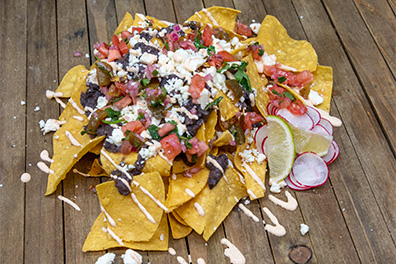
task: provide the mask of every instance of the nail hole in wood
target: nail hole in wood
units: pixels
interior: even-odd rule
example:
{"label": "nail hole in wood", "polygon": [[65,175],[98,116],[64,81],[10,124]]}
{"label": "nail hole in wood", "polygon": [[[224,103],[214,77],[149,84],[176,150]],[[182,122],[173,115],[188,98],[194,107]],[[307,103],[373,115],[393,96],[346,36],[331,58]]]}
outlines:
{"label": "nail hole in wood", "polygon": [[297,245],[297,246],[290,247],[288,256],[291,261],[296,264],[303,264],[307,263],[311,260],[312,256],[312,250],[308,247],[304,245]]}

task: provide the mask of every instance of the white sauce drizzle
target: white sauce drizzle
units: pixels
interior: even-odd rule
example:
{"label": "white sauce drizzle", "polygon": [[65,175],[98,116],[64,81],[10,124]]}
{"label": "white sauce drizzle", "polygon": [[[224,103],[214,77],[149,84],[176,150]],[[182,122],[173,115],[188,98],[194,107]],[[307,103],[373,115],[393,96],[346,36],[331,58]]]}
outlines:
{"label": "white sauce drizzle", "polygon": [[248,189],[247,188],[247,192],[252,199],[257,199],[257,197],[253,192],[252,190]]}
{"label": "white sauce drizzle", "polygon": [[23,183],[27,183],[31,180],[31,176],[30,174],[25,172],[25,173],[22,174],[20,178],[20,179]]}
{"label": "white sauce drizzle", "polygon": [[269,225],[270,224],[265,224],[265,230],[268,231],[268,232],[280,237],[280,236],[284,236],[286,233],[286,232],[285,228],[281,225],[279,224],[278,220],[275,215],[273,215],[271,211],[266,207],[263,208],[264,211],[270,219],[273,224],[275,224],[275,226]]}
{"label": "white sauce drizzle", "polygon": [[169,254],[172,255],[176,255],[176,253],[175,249],[174,249],[170,247],[168,249]]}
{"label": "white sauce drizzle", "polygon": [[241,203],[237,206],[249,217],[252,218],[255,222],[259,222],[259,221],[258,217],[253,214],[253,212],[252,212],[246,207],[242,204]]}
{"label": "white sauce drizzle", "polygon": [[100,208],[103,213],[105,214],[106,218],[111,225],[115,227],[116,225],[116,223],[113,219],[104,208],[100,203]]}
{"label": "white sauce drizzle", "polygon": [[142,212],[143,212],[150,222],[154,223],[155,224],[156,222],[149,212],[146,209],[138,200],[135,194],[133,193],[131,193],[131,196],[133,200],[138,206]]}
{"label": "white sauce drizzle", "polygon": [[122,246],[124,245],[121,238],[116,235],[109,227],[107,227],[107,231],[114,240],[116,240],[116,242]]}
{"label": "white sauce drizzle", "polygon": [[203,8],[202,11],[206,14],[213,24],[213,25],[218,26],[219,26],[218,22],[216,21],[212,15],[207,9]]}
{"label": "white sauce drizzle", "polygon": [[168,159],[160,150],[158,153],[160,157],[164,159],[166,161],[172,166],[173,164],[173,162],[169,160]]}
{"label": "white sauce drizzle", "polygon": [[76,103],[71,97],[68,101],[69,101],[69,102],[73,107],[74,108],[80,113],[78,114],[84,115],[85,113]]}
{"label": "white sauce drizzle", "polygon": [[251,168],[247,163],[243,162],[243,164],[242,165],[251,176],[259,185],[259,186],[265,190],[266,190],[265,186],[264,184],[258,176]]}
{"label": "white sauce drizzle", "polygon": [[205,260],[202,258],[198,258],[197,260],[197,264],[206,264]]}
{"label": "white sauce drizzle", "polygon": [[220,164],[214,159],[212,157],[208,156],[206,157],[208,158],[206,158],[208,162],[212,163],[216,168],[220,170],[223,175],[224,175],[224,171]]}
{"label": "white sauce drizzle", "polygon": [[227,246],[228,248],[227,247],[224,251],[224,255],[228,257],[230,260],[231,264],[244,264],[246,263],[246,259],[236,246],[231,243],[228,239],[224,238],[220,240],[222,244]]}
{"label": "white sauce drizzle", "polygon": [[177,256],[177,260],[179,264],[190,264],[188,263],[187,263],[185,259],[183,257],[179,256]]}
{"label": "white sauce drizzle", "polygon": [[188,118],[192,119],[193,120],[198,120],[198,116],[193,114],[184,107],[179,107],[181,108],[178,108],[174,111],[178,112],[182,112],[186,114]]}
{"label": "white sauce drizzle", "polygon": [[196,209],[199,215],[203,217],[204,215],[205,217],[205,212],[202,206],[197,202],[196,203],[195,201],[194,206]]}
{"label": "white sauce drizzle", "polygon": [[200,18],[202,18],[200,14],[197,12],[194,13]]}
{"label": "white sauce drizzle", "polygon": [[49,154],[47,150],[43,150],[40,154],[40,158],[44,161],[46,161],[52,163],[54,162],[54,160],[50,158],[49,159]]}
{"label": "white sauce drizzle", "polygon": [[82,147],[82,146],[73,136],[69,131],[65,131],[65,134],[69,139],[72,145],[80,147]]}
{"label": "white sauce drizzle", "polygon": [[123,185],[127,187],[130,193],[132,190],[127,180],[123,178],[112,175],[110,176],[114,179],[117,179],[121,181]]}
{"label": "white sauce drizzle", "polygon": [[73,116],[73,118],[79,121],[83,122],[84,120],[84,118],[80,116]]}
{"label": "white sauce drizzle", "polygon": [[[168,213],[169,211],[169,209],[157,199],[146,189],[140,185],[139,186],[139,187],[143,193],[150,197],[156,204],[166,212]],[[135,181],[132,182],[136,185],[135,183],[139,184]]]}
{"label": "white sauce drizzle", "polygon": [[61,195],[60,196],[59,194],[58,199],[72,206],[75,210],[80,211],[81,211],[80,207],[75,203],[69,199]]}
{"label": "white sauce drizzle", "polygon": [[190,197],[194,198],[195,196],[194,192],[187,188],[186,187],[185,191]]}
{"label": "white sauce drizzle", "polygon": [[73,171],[73,173],[75,173],[85,177],[91,177],[91,175],[83,173],[84,172],[81,172],[74,168]]}
{"label": "white sauce drizzle", "polygon": [[285,202],[281,200],[270,194],[268,197],[270,201],[271,201],[275,204],[278,205],[287,210],[294,211],[298,206],[297,200],[287,191],[285,191],[285,194],[287,198],[287,202]]}
{"label": "white sauce drizzle", "polygon": [[45,173],[54,174],[55,172],[51,169],[43,162],[42,163],[41,161],[37,163],[37,167],[42,171]]}
{"label": "white sauce drizzle", "polygon": [[101,155],[102,153],[104,157],[110,161],[110,163],[112,163],[114,167],[122,172],[127,175],[129,179],[132,179],[132,176],[122,167],[116,164],[108,154],[102,149],[101,151]]}
{"label": "white sauce drizzle", "polygon": [[56,92],[48,90],[46,92],[46,96],[48,99],[52,99],[54,97],[62,97],[63,95],[63,93],[61,92]]}
{"label": "white sauce drizzle", "polygon": [[64,104],[62,100],[57,97],[54,97],[55,101],[60,105],[61,105],[62,108],[65,108],[66,106],[65,102]]}

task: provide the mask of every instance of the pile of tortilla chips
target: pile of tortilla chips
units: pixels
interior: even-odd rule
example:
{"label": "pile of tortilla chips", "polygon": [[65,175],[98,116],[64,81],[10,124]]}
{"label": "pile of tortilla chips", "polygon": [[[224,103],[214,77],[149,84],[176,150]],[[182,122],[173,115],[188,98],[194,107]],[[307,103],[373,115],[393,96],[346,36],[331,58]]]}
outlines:
{"label": "pile of tortilla chips", "polygon": [[[102,209],[92,227],[83,246],[83,251],[94,251],[117,247],[124,247],[141,250],[167,250],[169,233],[168,222],[174,239],[184,238],[193,230],[208,240],[240,199],[247,196],[253,199],[264,197],[264,186],[266,170],[266,162],[259,164],[255,161],[248,166],[259,176],[260,181],[251,177],[244,168],[239,153],[249,148],[255,148],[254,141],[237,147],[237,152],[233,154],[227,151],[233,136],[226,128],[223,132],[218,123],[232,119],[239,110],[235,107],[234,102],[220,91],[218,96],[223,96],[218,109],[213,111],[197,133],[197,138],[212,146],[198,163],[200,171],[190,178],[183,176],[183,172],[191,168],[182,161],[178,161],[171,164],[158,155],[147,160],[142,174],[133,178],[132,195],[124,196],[117,191],[114,181],[110,180],[96,186],[100,204]],[[319,108],[329,111],[332,87],[332,68],[317,65],[317,55],[311,45],[306,41],[299,41],[291,39],[284,28],[275,17],[267,16],[262,23],[258,35],[250,39],[246,39],[234,32],[236,15],[241,12],[229,8],[213,7],[207,9],[221,27],[239,38],[245,45],[232,53],[239,53],[248,64],[247,71],[251,84],[258,92],[256,100],[257,112],[266,117],[266,107],[269,102],[268,96],[264,89],[268,79],[259,74],[252,57],[246,51],[246,47],[253,41],[263,44],[267,53],[276,55],[280,63],[295,68],[298,72],[308,70],[314,74],[315,81],[308,85],[323,97],[324,101]],[[137,152],[125,156],[120,153],[110,153],[102,148],[104,137],[90,138],[88,134],[80,135],[88,121],[85,115],[81,113],[80,94],[87,89],[85,84],[88,71],[81,65],[73,68],[65,76],[57,91],[63,93],[63,97],[72,97],[59,119],[68,121],[54,134],[54,161],[51,165],[46,195],[52,194],[60,182],[72,168],[88,151],[101,156],[92,161],[92,167],[88,174],[93,177],[98,176],[108,176],[122,160],[127,164],[133,164],[137,157]],[[212,190],[208,185],[209,170],[205,168],[206,156],[210,154],[218,155],[226,153],[231,161],[225,175]],[[120,32],[147,19],[151,19],[154,28],[167,27],[168,23],[152,18],[137,14],[134,20],[128,12],[115,32]],[[206,12],[201,11],[187,20],[199,21],[204,24],[213,23]],[[71,134],[78,143],[73,145],[67,133]],[[292,89],[286,86],[298,98],[302,98]]]}

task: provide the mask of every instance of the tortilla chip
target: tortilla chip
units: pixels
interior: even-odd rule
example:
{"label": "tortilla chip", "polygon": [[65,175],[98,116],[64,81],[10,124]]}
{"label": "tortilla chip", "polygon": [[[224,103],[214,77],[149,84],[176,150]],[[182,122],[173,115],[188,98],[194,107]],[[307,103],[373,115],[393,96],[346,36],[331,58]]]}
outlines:
{"label": "tortilla chip", "polygon": [[[53,175],[50,173],[48,177],[47,189],[45,195],[49,195],[53,193],[56,189],[57,185],[65,178],[67,173],[77,162],[80,159],[91,149],[104,139],[104,136],[98,137],[91,140],[88,134],[82,135],[80,133],[83,129],[83,123],[77,120],[72,118],[65,123],[59,130],[55,132],[53,146],[54,150],[53,163],[51,163],[50,169],[54,171]],[[70,132],[72,135],[82,146],[76,146],[72,145],[69,139],[66,135],[66,131]],[[56,140],[55,137],[60,137]]]}
{"label": "tortilla chip", "polygon": [[[234,31],[236,26],[236,18],[239,13],[241,13],[241,11],[230,8],[214,6],[207,8],[207,10],[218,24],[218,26],[223,28],[227,30]],[[205,12],[201,10],[190,17],[187,21],[198,21],[203,23],[204,24],[210,24],[216,26],[212,20]]]}
{"label": "tortilla chip", "polygon": [[247,72],[246,72],[249,77],[249,78],[252,88],[255,88],[257,91],[257,95],[255,99],[256,101],[256,106],[263,117],[267,116],[267,106],[270,102],[269,97],[267,93],[264,89],[266,84],[267,84],[268,80],[266,79],[263,80],[259,74],[255,63],[251,54],[243,59],[248,63],[247,69],[246,67]]}
{"label": "tortilla chip", "polygon": [[172,176],[169,180],[169,187],[166,201],[165,206],[171,211],[172,211],[181,205],[192,199],[193,197],[189,195],[186,191],[187,188],[196,196],[205,186],[207,182],[209,175],[209,170],[206,168],[202,168],[198,173],[194,174],[191,178],[182,176],[184,174],[176,174],[176,179],[174,180]]}
{"label": "tortilla chip", "polygon": [[[225,174],[229,184],[222,178],[212,190],[210,190],[208,185],[193,199],[176,209],[177,214],[190,226],[199,234],[203,233],[203,237],[206,241],[209,239],[239,200],[246,195],[246,191],[244,185],[240,182],[238,174],[231,168],[228,168]],[[199,215],[193,204],[197,203],[206,211],[204,216]]]}
{"label": "tortilla chip", "polygon": [[[82,251],[84,252],[89,251],[100,251],[105,250],[111,248],[123,247],[130,248],[136,250],[164,251],[168,250],[169,231],[168,226],[167,218],[166,214],[164,214],[158,227],[152,238],[148,241],[142,242],[122,241],[123,245],[118,244],[108,233],[103,231],[102,229],[106,229],[108,226],[108,221],[104,221],[105,217],[104,213],[101,213],[97,218],[94,223],[84,243]],[[108,227],[112,230],[111,226]]]}
{"label": "tortilla chip", "polygon": [[175,211],[171,212],[171,213],[176,220],[183,225],[188,226],[188,224],[178,215],[176,211]]}
{"label": "tortilla chip", "polygon": [[172,235],[174,239],[178,239],[186,237],[187,235],[191,233],[192,229],[191,227],[184,225],[177,221],[173,215],[172,214],[168,214],[168,218],[172,234]]}
{"label": "tortilla chip", "polygon": [[274,16],[267,15],[262,23],[258,34],[257,39],[260,44],[264,44],[265,51],[270,55],[275,54],[277,58],[277,61],[287,66],[293,67],[299,72],[306,70],[313,72],[316,70],[318,62],[317,55],[313,47],[308,41],[302,40],[295,40],[289,37],[286,30]]}
{"label": "tortilla chip", "polygon": [[210,154],[215,156],[219,156],[216,154],[218,154],[219,148],[217,147],[215,147],[211,149],[209,153]]}
{"label": "tortilla chip", "polygon": [[[96,186],[97,193],[101,204],[108,214],[112,217],[116,224],[116,226],[109,226],[117,236],[126,241],[149,241],[152,237],[157,229],[162,217],[163,211],[148,195],[144,194],[140,188],[132,184],[132,191],[138,200],[152,217],[156,221],[153,224],[142,211],[132,198],[131,195],[125,196],[120,194],[115,186],[114,181],[109,181]],[[165,197],[164,185],[160,175],[157,171],[150,173],[146,173],[138,176],[134,176],[133,180],[137,182],[146,189],[157,199],[163,204]]]}
{"label": "tortilla chip", "polygon": [[213,110],[210,114],[206,122],[205,123],[205,143],[208,144],[211,139],[213,139],[215,132],[215,127],[217,123],[217,110]]}
{"label": "tortilla chip", "polygon": [[101,166],[98,160],[99,159],[94,159],[94,161],[92,163],[90,171],[87,173],[92,177],[96,177],[109,176],[109,174],[107,174]]}
{"label": "tortilla chip", "polygon": [[144,23],[146,19],[146,16],[142,14],[138,13],[137,14],[136,12],[135,17],[133,21],[132,26],[137,27],[141,27],[142,23]]}
{"label": "tortilla chip", "polygon": [[129,29],[132,25],[133,23],[133,19],[132,15],[128,12],[125,13],[124,17],[114,32],[114,34],[118,34]]}
{"label": "tortilla chip", "polygon": [[156,18],[150,16],[146,16],[147,20],[151,20],[152,22],[152,24],[153,28],[158,30],[162,28],[166,28],[170,26],[170,25],[174,23],[172,23],[162,20],[160,20]]}
{"label": "tortilla chip", "polygon": [[[239,155],[240,152],[242,152],[249,146],[249,148],[256,148],[254,142],[250,147],[246,142],[245,144],[237,147],[236,153],[234,157],[234,163],[237,168],[244,176],[245,180],[245,184],[246,190],[251,190],[248,193],[251,200],[257,199],[263,197],[264,197],[265,190],[258,184],[246,170],[242,165],[242,159]],[[260,165],[255,161],[251,162],[253,163],[248,163],[251,169],[255,172],[264,185],[265,181],[266,169],[267,164],[265,161]]]}
{"label": "tortilla chip", "polygon": [[323,103],[317,106],[316,107],[326,111],[329,112],[330,110],[330,106],[333,84],[333,72],[332,67],[326,66],[322,66],[318,65],[317,69],[314,73],[313,71],[314,81],[310,84],[309,85],[310,89],[315,91],[319,93],[319,95],[323,97],[324,100]]}
{"label": "tortilla chip", "polygon": [[78,65],[69,70],[65,75],[62,80],[60,84],[56,90],[56,92],[61,92],[63,93],[62,98],[67,98],[72,96],[77,90],[81,90],[81,86],[85,86],[86,84],[86,78],[89,72],[84,65]]}
{"label": "tortilla chip", "polygon": [[[143,168],[142,172],[147,173],[157,171],[162,176],[169,176],[170,174],[171,165],[165,160],[158,155],[154,156],[156,157],[152,157],[147,160]],[[134,152],[127,155],[123,155],[122,153],[114,153],[107,151],[103,148],[103,149],[111,158],[116,164],[120,164],[122,160],[127,164],[133,165],[137,159],[138,153]],[[107,174],[111,174],[111,173],[115,168],[113,164],[105,157],[101,154],[100,159],[102,164],[102,168],[106,171]]]}
{"label": "tortilla chip", "polygon": [[221,136],[214,141],[213,140],[212,146],[219,147],[223,146],[230,145],[230,141],[234,140],[234,138],[230,132],[229,130],[225,130],[221,135]]}
{"label": "tortilla chip", "polygon": [[222,122],[226,121],[234,117],[239,110],[234,104],[232,100],[220,90],[218,90],[218,94],[216,97],[216,99],[221,96],[223,97],[219,104],[219,110]]}
{"label": "tortilla chip", "polygon": [[99,155],[103,146],[104,141],[98,144],[88,152],[92,153],[96,155]]}

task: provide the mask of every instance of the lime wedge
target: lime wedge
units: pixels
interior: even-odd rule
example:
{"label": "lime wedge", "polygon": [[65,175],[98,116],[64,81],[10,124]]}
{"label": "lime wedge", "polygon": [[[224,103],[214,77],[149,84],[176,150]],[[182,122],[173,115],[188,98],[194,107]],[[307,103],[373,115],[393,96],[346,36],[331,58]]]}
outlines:
{"label": "lime wedge", "polygon": [[265,144],[266,152],[268,158],[268,162],[270,173],[270,178],[276,182],[280,182],[281,181],[288,176],[293,165],[295,157],[295,146],[293,133],[291,128],[287,122],[281,118],[273,115],[268,115],[266,118],[268,122],[268,138]]}
{"label": "lime wedge", "polygon": [[299,128],[290,124],[290,126],[293,132],[296,146],[296,152],[299,154],[306,152],[311,152],[315,153],[320,156],[323,156],[327,154],[331,145],[333,138],[332,136],[314,132],[307,130]]}

